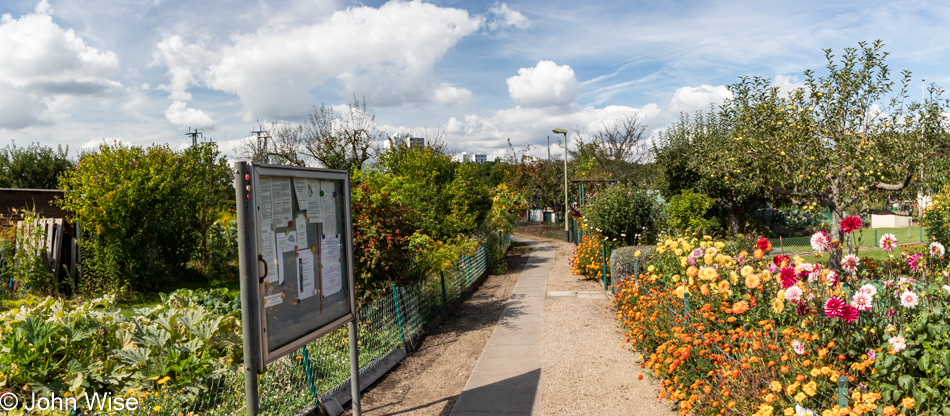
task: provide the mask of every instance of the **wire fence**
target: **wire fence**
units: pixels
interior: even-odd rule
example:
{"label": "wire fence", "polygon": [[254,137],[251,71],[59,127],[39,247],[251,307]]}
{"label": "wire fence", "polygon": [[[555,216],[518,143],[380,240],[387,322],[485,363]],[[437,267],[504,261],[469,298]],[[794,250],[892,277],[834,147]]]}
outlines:
{"label": "wire fence", "polygon": [[[389,354],[401,348],[434,317],[448,307],[489,270],[491,263],[500,261],[511,242],[510,235],[497,233],[480,245],[471,256],[463,256],[452,271],[428,278],[410,285],[399,287],[394,285],[391,293],[359,308],[358,313],[360,375],[364,375],[376,369]],[[299,413],[311,406],[317,407],[339,393],[350,389],[349,370],[348,327],[344,326],[308,344],[299,350],[268,365],[267,372],[259,377],[260,401],[260,415],[291,415]],[[138,395],[139,403],[136,410],[115,410],[101,409],[94,414],[116,415],[185,416],[193,415],[226,416],[244,415],[245,411],[244,376],[241,366],[235,366],[231,369],[185,389]],[[81,414],[77,409],[72,414]]]}

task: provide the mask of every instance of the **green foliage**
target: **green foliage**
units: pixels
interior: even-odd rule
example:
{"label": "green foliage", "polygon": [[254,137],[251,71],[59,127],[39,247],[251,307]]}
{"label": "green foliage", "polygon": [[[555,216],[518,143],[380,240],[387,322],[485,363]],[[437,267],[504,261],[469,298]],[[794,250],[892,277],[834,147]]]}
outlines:
{"label": "green foliage", "polygon": [[927,227],[927,235],[939,242],[950,242],[950,185],[946,185],[941,192],[933,196],[932,202],[923,213],[922,225]]}
{"label": "green foliage", "polygon": [[240,323],[236,310],[236,296],[222,291],[212,292],[177,291],[163,298],[163,302],[155,307],[139,311],[135,319],[125,318],[114,306],[115,298],[111,295],[84,302],[70,302],[48,298],[26,298],[16,307],[0,314],[0,344],[6,353],[0,355],[0,388],[18,393],[22,398],[34,391],[37,395],[64,394],[80,395],[84,392],[111,392],[118,395],[126,394],[131,389],[136,392],[177,393],[181,397],[194,399],[218,377],[223,376],[240,356]]}
{"label": "green foliage", "polygon": [[136,292],[152,290],[171,280],[198,253],[203,261],[209,261],[207,234],[216,219],[224,195],[228,193],[230,174],[227,163],[214,144],[203,144],[178,152],[170,150],[167,145],[145,148],[116,145],[101,145],[97,150],[82,154],[77,169],[67,173],[59,182],[66,192],[61,204],[82,227],[81,247],[83,252],[82,281],[84,291],[125,290]]}
{"label": "green foliage", "polygon": [[417,225],[421,231],[439,242],[460,236],[473,236],[480,231],[487,218],[492,202],[487,185],[479,179],[478,165],[470,163],[455,164],[449,157],[426,148],[412,148],[405,146],[395,145],[379,156],[379,170],[366,173],[365,180],[372,188],[388,194],[396,201],[418,214]]}
{"label": "green foliage", "polygon": [[687,189],[681,193],[672,197],[666,209],[667,225],[677,232],[684,233],[687,229],[704,234],[710,234],[719,231],[719,225],[717,219],[709,215],[710,210],[714,207],[715,201],[711,198],[703,194]]}
{"label": "green foliage", "polygon": [[821,77],[810,71],[805,71],[805,86],[792,91],[786,98],[770,80],[759,78],[743,78],[731,87],[734,97],[723,106],[723,111],[732,123],[733,139],[725,141],[706,164],[712,171],[725,173],[724,182],[730,185],[751,181],[764,187],[780,198],[787,198],[807,209],[816,210],[820,205],[832,211],[832,237],[841,239],[839,224],[846,210],[856,211],[872,201],[873,193],[905,191],[913,193],[918,186],[910,184],[922,162],[931,158],[945,140],[943,114],[947,104],[939,95],[943,92],[935,86],[928,87],[931,97],[923,103],[907,103],[910,74],[904,71],[897,86],[886,63],[882,43],[878,41],[872,44],[860,43],[858,48],[846,48],[838,62],[830,50],[826,50],[827,74]]}
{"label": "green foliage", "polygon": [[59,177],[65,172],[74,168],[75,164],[68,156],[68,147],[58,146],[56,150],[49,147],[34,143],[26,147],[17,147],[14,142],[0,150],[0,188],[56,189]]}
{"label": "green foliage", "polygon": [[378,294],[387,292],[392,284],[407,285],[412,279],[413,253],[410,246],[410,237],[415,233],[416,229],[412,222],[414,215],[406,207],[392,200],[387,193],[374,191],[368,184],[362,183],[352,189],[351,203],[353,214],[353,239],[355,258],[354,271],[356,278],[357,298],[362,299],[371,298]]}
{"label": "green foliage", "polygon": [[613,241],[619,241],[623,244],[627,245],[650,241],[654,241],[658,231],[657,223],[660,215],[660,209],[653,194],[623,184],[613,184],[591,198],[583,213],[586,226],[594,230]]}
{"label": "green foliage", "polygon": [[609,259],[610,271],[610,275],[621,278],[625,278],[643,272],[646,267],[646,263],[652,254],[656,247],[654,246],[638,245],[640,246],[628,246],[616,248],[612,251]]}

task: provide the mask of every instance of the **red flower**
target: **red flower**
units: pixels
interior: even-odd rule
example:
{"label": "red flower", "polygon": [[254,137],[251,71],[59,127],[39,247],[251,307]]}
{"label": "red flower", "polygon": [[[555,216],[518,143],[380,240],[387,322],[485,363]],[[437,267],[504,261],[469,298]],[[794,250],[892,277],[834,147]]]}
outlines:
{"label": "red flower", "polygon": [[798,282],[798,279],[796,278],[794,269],[790,267],[783,267],[780,273],[782,289],[786,289],[794,285]]}
{"label": "red flower", "polygon": [[855,216],[850,216],[845,218],[841,222],[840,227],[845,234],[849,234],[851,232],[859,229],[862,225],[862,221],[859,217]]}
{"label": "red flower", "polygon": [[783,267],[788,264],[789,264],[791,258],[787,255],[776,255],[773,259],[773,263],[778,267]]}
{"label": "red flower", "polygon": [[842,317],[845,311],[847,305],[841,299],[836,297],[832,297],[827,300],[824,307],[825,313],[827,317],[832,318],[838,317]]}
{"label": "red flower", "polygon": [[767,253],[771,251],[773,247],[769,240],[763,237],[758,239],[757,243],[757,247],[765,253]]}
{"label": "red flower", "polygon": [[851,305],[845,305],[845,306],[842,312],[841,318],[845,321],[849,323],[854,322],[858,318],[859,312],[857,308]]}

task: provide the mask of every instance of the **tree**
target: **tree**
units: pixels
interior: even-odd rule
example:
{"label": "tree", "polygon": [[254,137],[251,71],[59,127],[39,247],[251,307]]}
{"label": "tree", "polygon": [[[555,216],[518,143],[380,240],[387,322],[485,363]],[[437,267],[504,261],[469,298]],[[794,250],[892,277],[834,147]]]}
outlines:
{"label": "tree", "polygon": [[84,152],[75,170],[68,171],[60,180],[64,195],[61,205],[70,213],[70,219],[79,223],[82,228],[82,267],[83,289],[88,292],[115,291],[142,292],[160,288],[164,284],[177,278],[188,262],[195,257],[213,220],[208,213],[221,208],[219,196],[226,193],[231,175],[226,159],[221,157],[215,144],[207,143],[180,152],[172,151],[167,145],[144,148],[136,146],[104,145],[93,151]]}
{"label": "tree", "polygon": [[939,98],[941,91],[935,87],[930,88],[932,98],[924,103],[905,104],[910,74],[903,71],[899,89],[895,91],[890,71],[884,63],[886,55],[879,40],[872,44],[860,43],[858,48],[847,48],[837,64],[830,50],[825,50],[828,73],[818,77],[811,71],[805,71],[805,86],[794,90],[785,98],[769,81],[759,78],[744,78],[731,87],[734,98],[725,104],[724,110],[732,120],[734,137],[719,156],[709,160],[709,164],[729,177],[734,176],[757,182],[774,194],[810,209],[827,208],[831,213],[833,238],[844,239],[839,225],[846,212],[855,213],[877,192],[896,192],[909,188],[920,165],[934,154],[945,134],[943,116],[945,101]]}
{"label": "tree", "polygon": [[[750,162],[729,152],[733,139],[732,113],[726,110],[718,111],[712,109],[707,112],[698,112],[693,116],[682,114],[680,120],[658,136],[654,144],[656,163],[663,179],[664,194],[670,199],[687,191],[693,191],[717,200],[716,207],[721,208],[728,216],[727,223],[729,233],[736,234],[744,232],[748,212],[763,199],[764,188],[754,178],[745,176],[754,171],[738,169]],[[733,167],[728,171],[721,170],[724,165]]]}
{"label": "tree", "polygon": [[258,160],[264,157],[272,158],[275,162],[301,166],[318,166],[330,169],[358,170],[377,153],[377,143],[386,139],[385,133],[378,130],[375,123],[375,116],[367,110],[365,99],[362,103],[354,95],[354,103],[339,109],[323,104],[313,112],[302,125],[282,125],[272,124],[273,136],[272,145],[261,152],[254,137],[242,145],[240,151],[243,156]]}
{"label": "tree", "polygon": [[75,167],[75,162],[68,157],[68,147],[57,146],[57,150],[34,142],[27,147],[17,147],[14,142],[0,150],[0,188],[56,189],[58,185],[58,178],[65,172]]}
{"label": "tree", "polygon": [[608,178],[623,181],[633,178],[638,171],[637,167],[642,165],[648,154],[649,149],[646,143],[649,136],[647,132],[648,126],[640,122],[638,114],[634,113],[625,115],[610,123],[602,122],[601,130],[589,135],[585,134],[579,129],[575,129],[575,135],[577,142],[576,150],[571,152],[577,167],[577,172],[580,176],[591,179],[596,178]]}

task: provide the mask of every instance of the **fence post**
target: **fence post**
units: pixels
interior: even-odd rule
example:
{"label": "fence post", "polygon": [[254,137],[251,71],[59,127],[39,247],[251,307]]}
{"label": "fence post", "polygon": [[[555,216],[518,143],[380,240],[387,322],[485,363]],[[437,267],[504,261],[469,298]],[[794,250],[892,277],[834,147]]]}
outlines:
{"label": "fence post", "polygon": [[685,315],[684,315],[688,320],[690,312],[689,299],[689,292],[684,292],[684,309]]}
{"label": "fence post", "polygon": [[602,243],[602,274],[604,290],[605,292],[607,289],[607,273],[606,266],[607,262],[606,257],[606,242],[605,239]]}
{"label": "fence post", "polygon": [[638,259],[634,257],[634,264],[633,271],[634,269],[633,276],[635,285],[638,285],[638,273],[639,275]]}
{"label": "fence post", "polygon": [[918,220],[919,238],[921,242],[922,242],[926,241],[923,239],[922,232],[923,227],[919,225],[919,221]]}
{"label": "fence post", "polygon": [[841,408],[847,407],[849,402],[848,395],[848,388],[849,380],[847,376],[840,375],[837,380],[837,386],[836,397],[838,405]]}
{"label": "fence post", "polygon": [[445,282],[444,273],[441,271],[439,272],[440,276],[441,286],[442,304],[443,308],[447,303],[447,300]]}
{"label": "fence post", "polygon": [[878,230],[876,229],[874,229],[874,238],[873,243],[876,245],[878,242],[879,241],[878,236]]}
{"label": "fence post", "polygon": [[397,323],[399,330],[402,342],[405,346],[406,342],[400,310],[400,305],[398,293],[397,289],[396,284],[392,284],[392,289],[394,301]]}
{"label": "fence post", "polygon": [[315,386],[311,370],[310,359],[306,344],[302,348],[302,357],[307,380],[309,389],[311,395],[314,400],[314,406],[319,407],[318,397],[315,390]]}

